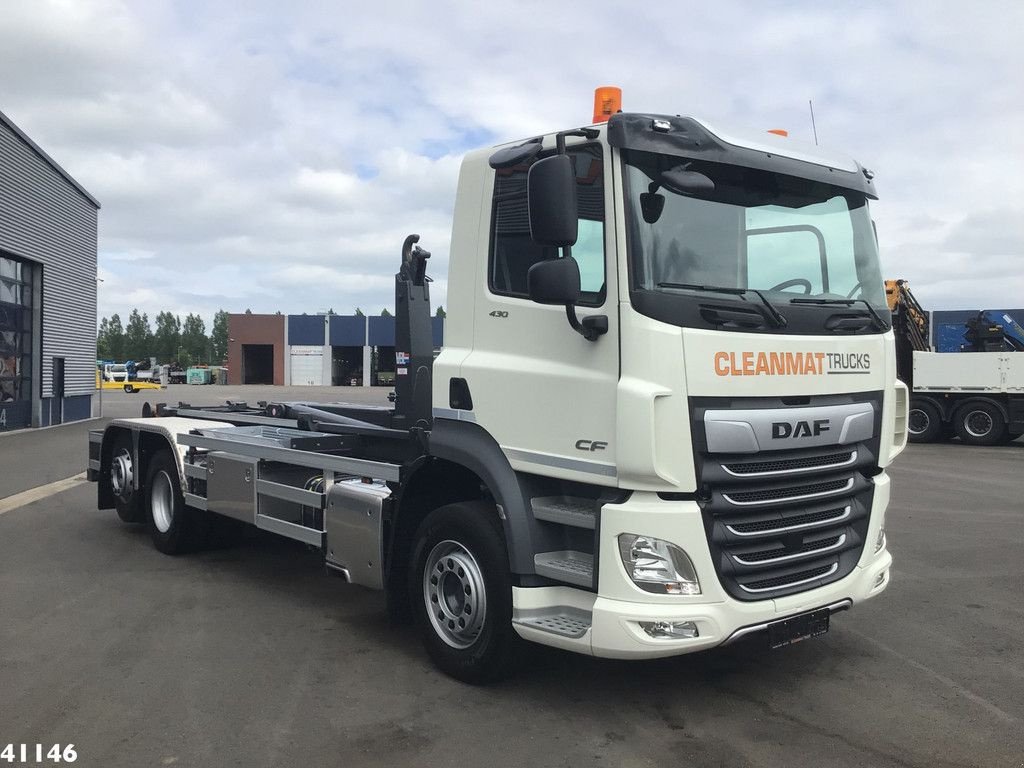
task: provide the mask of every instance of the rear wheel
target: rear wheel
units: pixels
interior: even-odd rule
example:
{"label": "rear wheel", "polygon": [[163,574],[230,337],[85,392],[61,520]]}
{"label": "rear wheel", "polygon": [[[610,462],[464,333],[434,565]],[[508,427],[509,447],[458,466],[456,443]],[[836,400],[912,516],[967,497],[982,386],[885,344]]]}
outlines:
{"label": "rear wheel", "polygon": [[135,464],[134,457],[133,442],[130,434],[122,432],[114,438],[110,469],[110,484],[114,496],[115,508],[120,519],[127,523],[143,522],[143,508],[140,491],[135,489],[135,479],[138,469]]}
{"label": "rear wheel", "polygon": [[147,522],[154,545],[160,552],[170,555],[181,554],[199,546],[205,538],[209,521],[198,512],[185,506],[176,462],[168,451],[160,451],[151,458],[146,482]]}
{"label": "rear wheel", "polygon": [[1002,442],[1008,430],[1008,426],[999,408],[988,402],[979,401],[967,404],[958,411],[955,418],[955,423],[958,435],[964,443],[975,445],[994,445]]}
{"label": "rear wheel", "polygon": [[126,393],[133,393],[134,389],[133,385],[127,383],[125,384],[124,384],[123,388]]}
{"label": "rear wheel", "polygon": [[910,405],[908,417],[908,441],[913,442],[919,442],[923,443],[932,442],[940,438],[943,428],[941,417],[939,410],[934,404],[926,400],[913,399]]}
{"label": "rear wheel", "polygon": [[519,640],[512,627],[511,578],[503,535],[494,506],[483,502],[464,502],[439,508],[425,518],[417,531],[409,580],[409,592],[415,618],[425,647],[435,664],[452,677],[473,684],[492,682],[504,676],[510,669]]}

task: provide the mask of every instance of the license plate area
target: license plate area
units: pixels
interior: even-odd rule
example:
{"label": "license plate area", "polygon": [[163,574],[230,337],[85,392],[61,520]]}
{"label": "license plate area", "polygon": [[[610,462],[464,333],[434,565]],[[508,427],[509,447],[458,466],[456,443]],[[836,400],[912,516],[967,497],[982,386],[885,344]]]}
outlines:
{"label": "license plate area", "polygon": [[829,629],[831,611],[827,608],[799,615],[769,624],[767,628],[770,648],[776,649],[827,633]]}

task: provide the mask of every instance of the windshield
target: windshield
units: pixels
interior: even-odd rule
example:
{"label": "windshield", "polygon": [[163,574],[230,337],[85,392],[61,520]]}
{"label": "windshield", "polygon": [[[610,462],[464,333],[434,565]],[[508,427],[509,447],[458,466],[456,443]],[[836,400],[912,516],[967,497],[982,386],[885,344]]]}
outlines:
{"label": "windshield", "polygon": [[[805,179],[748,168],[696,161],[652,153],[624,150],[632,289],[694,297],[694,286],[757,290],[787,314],[799,304],[801,317],[807,316],[803,299],[826,300],[811,310],[816,317],[836,312],[833,300],[864,299],[880,311],[886,310],[875,236],[865,196],[855,191]],[[714,189],[680,194],[661,186],[663,172],[683,166],[711,178]],[[860,300],[847,306],[862,312],[868,310]],[[742,292],[731,301],[743,301]]]}

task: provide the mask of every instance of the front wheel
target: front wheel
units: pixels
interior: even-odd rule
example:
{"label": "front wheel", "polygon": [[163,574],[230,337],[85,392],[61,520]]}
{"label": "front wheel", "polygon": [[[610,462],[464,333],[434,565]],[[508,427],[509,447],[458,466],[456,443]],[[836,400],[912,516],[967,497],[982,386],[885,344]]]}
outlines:
{"label": "front wheel", "polygon": [[123,388],[126,393],[133,393],[135,390],[133,385],[127,383],[125,384],[124,384]]}
{"label": "front wheel", "polygon": [[422,641],[435,664],[452,677],[473,684],[492,682],[504,676],[510,669],[519,640],[511,625],[512,610],[511,577],[502,529],[494,506],[483,502],[464,502],[439,508],[425,518],[417,531],[409,580],[410,599]]}

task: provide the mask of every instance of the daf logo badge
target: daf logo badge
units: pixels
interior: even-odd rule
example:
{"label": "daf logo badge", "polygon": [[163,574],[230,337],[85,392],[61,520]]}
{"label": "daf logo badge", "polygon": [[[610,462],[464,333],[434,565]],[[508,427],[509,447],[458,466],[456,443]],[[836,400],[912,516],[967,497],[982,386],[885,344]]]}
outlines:
{"label": "daf logo badge", "polygon": [[771,439],[783,439],[819,436],[823,433],[830,431],[830,419],[821,419],[812,421],[780,422],[772,422]]}

